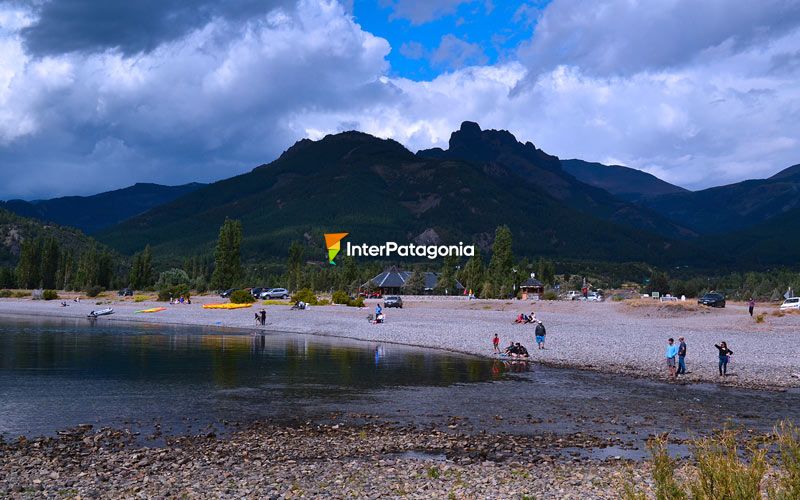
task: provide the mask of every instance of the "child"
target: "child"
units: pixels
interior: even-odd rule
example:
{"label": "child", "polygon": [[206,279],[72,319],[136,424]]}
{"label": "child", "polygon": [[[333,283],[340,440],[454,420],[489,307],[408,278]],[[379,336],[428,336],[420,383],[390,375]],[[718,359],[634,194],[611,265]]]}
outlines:
{"label": "child", "polygon": [[499,344],[501,342],[497,333],[495,333],[492,341],[493,345],[494,352],[500,354]]}

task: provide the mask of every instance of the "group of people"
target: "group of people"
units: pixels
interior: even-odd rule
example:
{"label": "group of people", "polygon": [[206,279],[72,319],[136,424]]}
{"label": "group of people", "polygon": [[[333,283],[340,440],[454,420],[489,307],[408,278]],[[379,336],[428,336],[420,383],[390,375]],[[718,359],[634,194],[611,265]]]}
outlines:
{"label": "group of people", "polygon": [[[687,345],[684,337],[680,336],[677,345],[672,337],[668,339],[665,355],[668,372],[671,378],[676,378],[680,375],[687,373],[685,360],[687,353]],[[719,376],[727,376],[727,367],[731,357],[733,355],[733,351],[729,349],[726,342],[723,341],[718,344],[714,344],[718,351],[719,360],[718,364]]]}
{"label": "group of people", "polygon": [[377,324],[384,323],[385,319],[385,314],[384,316],[383,310],[380,304],[376,304],[374,317],[373,315],[368,318],[371,324]]}
{"label": "group of people", "polygon": [[536,317],[535,316],[535,312],[532,311],[529,316],[521,312],[515,320],[515,323],[522,324],[532,323],[536,323],[537,321]]}
{"label": "group of people", "polygon": [[182,294],[180,297],[176,298],[170,297],[169,303],[172,305],[175,304],[191,304],[191,298],[189,297],[184,297]]}
{"label": "group of people", "polygon": [[[541,320],[537,320],[533,311],[530,315],[520,314],[517,323],[528,323],[535,324],[535,328],[534,332],[537,349],[541,350],[545,349],[545,343],[546,329]],[[499,335],[495,333],[492,340],[493,349],[496,354],[503,354],[512,357],[529,357],[529,352],[521,343],[512,341],[506,349],[501,352],[500,347],[500,340]]]}

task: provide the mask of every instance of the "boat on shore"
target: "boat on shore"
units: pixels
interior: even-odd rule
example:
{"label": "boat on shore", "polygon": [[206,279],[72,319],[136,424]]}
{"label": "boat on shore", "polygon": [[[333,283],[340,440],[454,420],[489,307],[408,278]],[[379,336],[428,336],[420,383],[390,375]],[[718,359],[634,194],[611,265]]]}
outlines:
{"label": "boat on shore", "polygon": [[234,309],[247,308],[252,306],[252,304],[244,304],[222,303],[217,304],[207,304],[203,305],[203,309]]}
{"label": "boat on shore", "polygon": [[113,314],[114,311],[113,308],[108,307],[110,308],[99,309],[101,310],[92,311],[86,316],[90,318],[95,318],[99,316],[101,316]]}

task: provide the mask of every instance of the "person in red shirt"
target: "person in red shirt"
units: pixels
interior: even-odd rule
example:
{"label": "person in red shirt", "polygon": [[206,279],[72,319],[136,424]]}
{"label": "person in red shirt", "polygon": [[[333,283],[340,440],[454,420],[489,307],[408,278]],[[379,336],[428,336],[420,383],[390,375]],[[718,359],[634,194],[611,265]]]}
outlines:
{"label": "person in red shirt", "polygon": [[495,333],[492,341],[493,345],[494,351],[495,352],[499,354],[500,352],[499,345],[500,341],[499,337],[497,333]]}

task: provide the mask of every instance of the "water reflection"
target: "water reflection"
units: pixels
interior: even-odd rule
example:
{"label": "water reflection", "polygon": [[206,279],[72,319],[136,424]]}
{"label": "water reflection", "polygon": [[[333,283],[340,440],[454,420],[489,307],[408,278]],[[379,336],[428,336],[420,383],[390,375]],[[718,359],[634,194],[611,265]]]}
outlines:
{"label": "water reflection", "polygon": [[120,325],[98,322],[92,326],[82,321],[44,322],[0,321],[0,327],[0,432],[13,433],[47,432],[80,422],[115,423],[115,419],[184,418],[200,416],[207,420],[230,414],[276,415],[286,411],[286,405],[297,400],[307,403],[313,399],[342,400],[361,395],[373,389],[403,386],[445,386],[457,383],[492,380],[492,363],[476,358],[390,345],[381,345],[295,335],[247,335],[224,333],[210,329]]}

